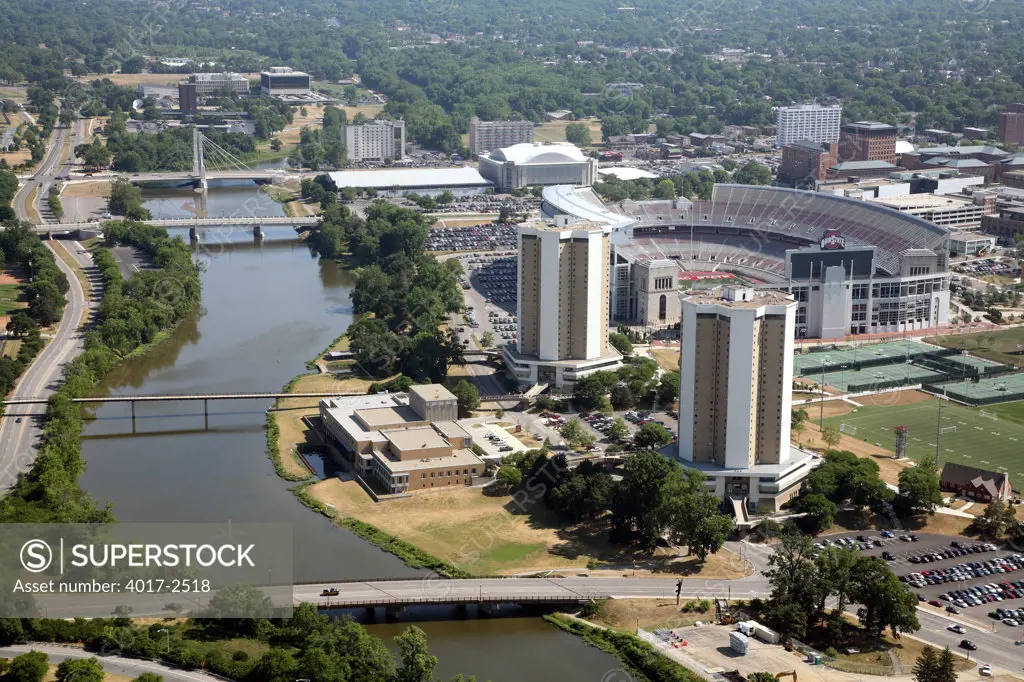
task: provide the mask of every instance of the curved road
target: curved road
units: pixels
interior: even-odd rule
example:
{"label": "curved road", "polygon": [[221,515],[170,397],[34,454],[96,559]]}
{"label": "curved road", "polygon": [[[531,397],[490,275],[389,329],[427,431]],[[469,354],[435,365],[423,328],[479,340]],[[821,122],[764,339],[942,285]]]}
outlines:
{"label": "curved road", "polygon": [[[55,251],[63,246],[46,245],[54,252],[57,265],[65,274],[69,282],[68,303],[55,333],[22,377],[12,394],[12,398],[48,397],[56,388],[61,376],[63,364],[81,353],[83,340],[79,331],[79,324],[88,305],[85,292],[74,272]],[[11,407],[0,420],[0,494],[16,483],[18,473],[29,470],[35,458],[34,446],[41,432],[36,417],[27,416],[30,408],[17,408]],[[53,143],[34,178],[25,182],[15,198],[14,207],[18,218],[27,221],[31,217],[26,204],[33,189],[39,188],[36,201],[47,192],[51,183],[73,159],[64,158],[63,149],[69,130],[65,128],[55,128]],[[77,121],[74,128],[72,150],[81,141],[85,130],[84,121]],[[68,250],[81,265],[91,265],[91,258],[78,252],[77,248]]]}
{"label": "curved road", "polygon": [[161,662],[136,659],[107,654],[98,654],[75,647],[41,643],[39,644],[18,644],[6,647],[0,647],[0,658],[11,658],[33,650],[47,654],[51,664],[58,664],[68,659],[84,659],[96,657],[105,672],[124,676],[130,678],[135,678],[146,672],[157,674],[169,682],[219,682],[226,679],[198,671],[185,671]]}

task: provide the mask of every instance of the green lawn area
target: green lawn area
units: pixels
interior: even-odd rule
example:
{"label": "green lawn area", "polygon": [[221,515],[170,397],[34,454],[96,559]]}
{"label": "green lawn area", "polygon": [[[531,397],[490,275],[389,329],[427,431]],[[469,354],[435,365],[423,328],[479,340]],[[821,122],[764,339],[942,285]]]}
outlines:
{"label": "green lawn area", "polygon": [[[1024,459],[1021,455],[1024,450],[1024,400],[987,406],[982,409],[970,408],[947,402],[943,404],[940,462],[952,461],[989,469],[1007,471],[1017,486],[1024,484]],[[890,449],[894,448],[894,427],[902,425],[908,429],[908,455],[916,459],[935,454],[937,423],[937,401],[926,401],[907,405],[860,407],[850,414],[826,419],[826,423],[840,427],[848,435]]]}
{"label": "green lawn area", "polygon": [[24,307],[22,300],[22,285],[16,284],[0,284],[0,316],[5,316],[9,315],[14,311]]}
{"label": "green lawn area", "polygon": [[971,354],[1013,366],[1024,366],[1024,355],[1018,355],[1018,344],[1024,347],[1024,326],[999,331],[941,336],[924,339],[925,342],[949,348],[968,350]]}

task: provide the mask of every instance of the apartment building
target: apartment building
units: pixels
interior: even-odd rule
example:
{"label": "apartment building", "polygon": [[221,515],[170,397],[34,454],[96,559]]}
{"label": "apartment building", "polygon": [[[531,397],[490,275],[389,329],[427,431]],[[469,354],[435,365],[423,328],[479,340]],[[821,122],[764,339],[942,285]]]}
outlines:
{"label": "apartment building", "polygon": [[896,164],[896,153],[897,127],[879,122],[863,121],[845,124],[841,127],[839,143],[839,158],[845,161],[872,161],[881,160],[892,164]]}
{"label": "apartment building", "polygon": [[608,346],[609,306],[610,226],[604,223],[577,221],[567,215],[556,215],[553,222],[542,219],[522,223],[518,229],[518,325],[516,345],[505,346],[505,358],[508,376],[522,385],[545,384],[558,388],[571,387],[577,378],[599,370],[613,369],[621,365],[621,356]]}
{"label": "apartment building", "polygon": [[703,470],[708,477],[708,485],[719,497],[732,499],[739,518],[749,509],[775,511],[799,492],[800,483],[810,470],[812,457],[790,446],[793,345],[796,303],[790,295],[776,291],[757,291],[749,287],[726,286],[703,292],[682,294],[680,397],[678,458],[686,466]]}
{"label": "apartment building", "polygon": [[345,125],[343,135],[349,161],[354,162],[372,161],[381,162],[388,160],[402,160],[405,156],[405,126],[403,120],[392,120],[377,119],[354,125]]}
{"label": "apartment building", "polygon": [[534,143],[534,125],[532,121],[525,120],[507,121],[483,121],[474,116],[469,122],[469,147],[472,154],[478,156],[485,152],[523,143]]}
{"label": "apartment building", "polygon": [[776,136],[776,146],[782,147],[800,140],[808,140],[819,143],[839,142],[842,107],[838,106],[823,106],[811,104],[790,107],[780,107],[777,111]]}

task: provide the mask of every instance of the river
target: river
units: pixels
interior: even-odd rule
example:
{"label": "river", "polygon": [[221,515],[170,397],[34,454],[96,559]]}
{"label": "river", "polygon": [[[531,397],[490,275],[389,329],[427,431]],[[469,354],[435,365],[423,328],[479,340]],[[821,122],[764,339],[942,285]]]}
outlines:
{"label": "river", "polygon": [[[83,455],[88,464],[80,484],[101,503],[112,502],[117,519],[126,522],[284,522],[293,526],[296,581],[415,577],[418,572],[302,506],[277,476],[265,453],[264,404],[226,401],[212,404],[208,421],[198,403],[158,403],[137,406],[134,421],[127,404],[107,404],[97,409],[83,436]],[[175,394],[195,392],[273,392],[305,369],[305,364],[351,323],[351,275],[330,262],[317,262],[295,238],[292,227],[266,227],[263,246],[255,246],[248,230],[226,230],[203,234],[203,309],[187,320],[155,351],[125,363],[107,378],[102,388],[107,394]],[[553,678],[570,682],[595,681],[619,666],[614,659],[535,617],[455,621],[428,620],[419,624],[427,631],[432,650],[440,659],[438,675],[462,673],[495,682]],[[284,215],[281,206],[256,193],[251,185],[211,189],[206,211],[210,216],[247,215],[258,201],[259,216]],[[193,200],[188,191],[145,191],[145,203],[156,218],[182,217]],[[388,640],[405,627],[401,624],[370,624],[370,631]]]}

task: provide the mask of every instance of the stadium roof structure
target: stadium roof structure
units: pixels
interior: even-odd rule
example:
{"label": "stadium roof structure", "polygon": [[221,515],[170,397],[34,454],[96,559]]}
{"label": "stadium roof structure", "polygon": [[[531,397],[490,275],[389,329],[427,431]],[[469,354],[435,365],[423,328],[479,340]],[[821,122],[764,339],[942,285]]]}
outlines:
{"label": "stadium roof structure", "polygon": [[608,209],[592,188],[588,187],[571,185],[553,185],[542,188],[542,196],[543,200],[542,209],[547,217],[553,217],[557,214],[570,215],[582,220],[604,223],[610,225],[615,231],[624,229],[632,225],[636,222],[633,218]]}
{"label": "stadium roof structure", "polygon": [[817,243],[829,230],[838,230],[851,246],[876,246],[875,264],[883,271],[894,275],[899,272],[900,254],[911,249],[944,250],[951,233],[948,229],[920,218],[869,202],[817,192],[776,187],[727,184],[716,184],[713,190],[711,201],[696,201],[682,224],[713,226],[768,233],[789,239]]}
{"label": "stadium roof structure", "polygon": [[475,168],[466,166],[457,168],[364,170],[340,171],[327,173],[338,189],[345,187],[387,189],[393,188],[408,189],[415,189],[457,187],[486,187],[494,184],[481,176]]}
{"label": "stadium roof structure", "polygon": [[579,148],[569,143],[553,143],[549,144],[531,143],[522,143],[495,150],[488,155],[490,159],[500,162],[513,162],[519,164],[541,164],[574,163],[583,162],[587,160]]}

